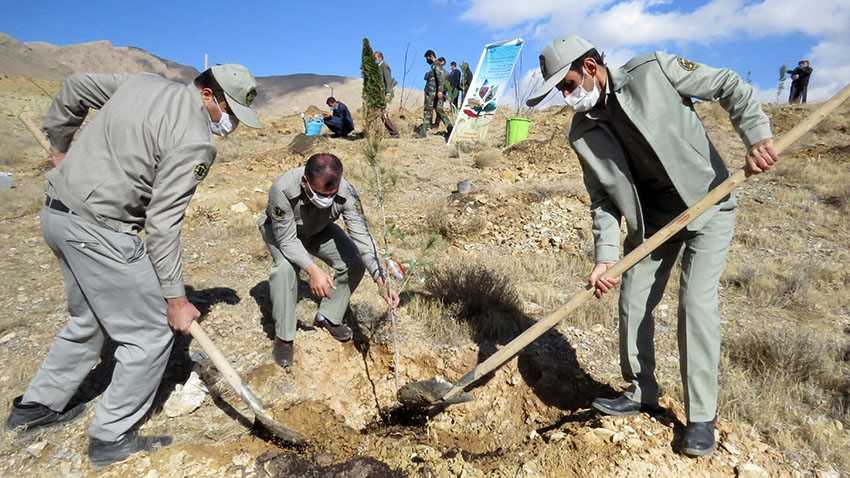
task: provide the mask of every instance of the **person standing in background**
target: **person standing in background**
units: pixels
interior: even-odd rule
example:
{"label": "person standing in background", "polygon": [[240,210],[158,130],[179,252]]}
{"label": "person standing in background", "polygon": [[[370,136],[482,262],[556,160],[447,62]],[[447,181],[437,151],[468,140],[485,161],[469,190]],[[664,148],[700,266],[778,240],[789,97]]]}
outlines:
{"label": "person standing in background", "polygon": [[457,66],[457,62],[453,61],[450,64],[451,71],[448,76],[448,84],[451,88],[448,92],[449,100],[451,104],[457,107],[458,106],[457,101],[460,95],[461,83],[461,73]]}
{"label": "person standing in background", "polygon": [[804,59],[798,62],[798,67],[790,71],[792,81],[790,90],[789,103],[797,103],[798,104],[807,102],[807,90],[810,77],[813,71],[808,60]]}
{"label": "person standing in background", "polygon": [[399,134],[392,122],[387,111],[394,96],[394,89],[397,84],[392,75],[391,69],[384,59],[383,53],[379,51],[375,51],[374,57],[379,67],[381,73],[382,83],[384,90],[386,106],[382,112],[382,121],[390,137],[394,138],[398,138]]}

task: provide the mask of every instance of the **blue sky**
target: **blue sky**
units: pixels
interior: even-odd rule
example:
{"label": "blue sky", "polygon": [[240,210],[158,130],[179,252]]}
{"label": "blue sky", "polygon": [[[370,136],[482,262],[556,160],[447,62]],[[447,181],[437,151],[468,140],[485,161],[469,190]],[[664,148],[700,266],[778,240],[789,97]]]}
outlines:
{"label": "blue sky", "polygon": [[16,13],[0,17],[0,30],[20,40],[65,44],[107,39],[117,45],[138,46],[167,59],[201,68],[205,51],[210,54],[210,62],[241,62],[259,76],[305,72],[358,76],[361,39],[368,36],[375,48],[383,50],[400,83],[405,45],[409,42],[413,66],[408,84],[419,87],[424,70],[423,53],[428,47],[450,60],[467,60],[474,66],[484,43],[520,36],[528,41],[523,56],[524,73],[533,69],[542,46],[556,36],[576,32],[608,52],[612,63],[618,64],[639,53],[661,49],[685,55],[695,61],[732,68],[744,76],[750,71],[753,82],[766,98],[775,87],[780,64],[794,65],[799,58],[811,57],[816,71],[813,87],[824,95],[832,93],[843,82],[850,81],[850,3],[846,0],[589,0],[390,0],[305,2],[301,1],[227,2],[148,1],[143,3],[104,1],[68,2],[45,0],[12,3],[0,0],[0,11]]}

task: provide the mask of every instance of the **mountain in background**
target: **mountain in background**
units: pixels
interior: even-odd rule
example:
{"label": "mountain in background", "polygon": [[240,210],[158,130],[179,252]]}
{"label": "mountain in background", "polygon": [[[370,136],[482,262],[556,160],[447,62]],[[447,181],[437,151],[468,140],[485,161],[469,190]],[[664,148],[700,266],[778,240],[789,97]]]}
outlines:
{"label": "mountain in background", "polygon": [[[36,79],[60,81],[70,74],[76,72],[129,73],[151,72],[175,81],[188,83],[200,72],[195,68],[158,57],[140,48],[115,46],[110,41],[99,41],[63,46],[59,46],[43,42],[20,42],[6,34],[0,32],[0,74],[23,76]],[[334,96],[355,110],[361,106],[361,79],[334,75],[302,74],[257,77],[258,93],[255,105],[262,115],[273,116],[288,115],[303,111],[310,105],[323,107],[332,87]],[[417,107],[422,102],[422,93],[407,89],[405,103]],[[400,91],[399,87],[396,92],[395,105],[399,102]]]}

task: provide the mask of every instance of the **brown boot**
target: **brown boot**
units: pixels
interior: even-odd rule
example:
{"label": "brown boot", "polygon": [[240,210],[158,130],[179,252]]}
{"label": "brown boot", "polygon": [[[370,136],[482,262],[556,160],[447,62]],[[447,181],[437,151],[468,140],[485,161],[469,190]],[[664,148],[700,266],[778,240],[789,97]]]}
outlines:
{"label": "brown boot", "polygon": [[325,328],[330,334],[334,338],[340,342],[346,342],[351,340],[353,336],[353,332],[347,325],[343,324],[335,325],[321,315],[317,314],[314,323],[315,327]]}
{"label": "brown boot", "polygon": [[294,343],[291,341],[285,341],[276,337],[274,341],[273,352],[274,361],[282,368],[287,368],[292,365],[294,356]]}

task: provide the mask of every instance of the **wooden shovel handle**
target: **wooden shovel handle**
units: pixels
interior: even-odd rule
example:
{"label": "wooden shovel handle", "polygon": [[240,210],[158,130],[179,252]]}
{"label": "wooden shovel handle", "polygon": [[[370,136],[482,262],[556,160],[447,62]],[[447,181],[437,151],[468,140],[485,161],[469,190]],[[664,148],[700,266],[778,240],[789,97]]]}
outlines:
{"label": "wooden shovel handle", "polygon": [[189,329],[190,334],[198,343],[228,383],[255,412],[264,412],[264,406],[256,396],[242,381],[238,373],[232,366],[228,360],[221,351],[212,341],[200,325],[194,320]]}
{"label": "wooden shovel handle", "polygon": [[45,151],[49,154],[52,152],[52,148],[44,133],[37,126],[33,121],[32,118],[22,113],[19,117],[20,120],[30,132],[33,137]]}
{"label": "wooden shovel handle", "polygon": [[[462,377],[442,399],[447,400],[461,393],[464,388],[499,367],[544,333],[564,319],[577,308],[594,295],[593,289],[588,286],[573,296],[568,303],[536,323]],[[747,179],[744,169],[733,174],[704,197],[665,226],[607,270],[603,277],[615,277],[620,276],[703,213],[729,194]],[[838,93],[822,105],[796,126],[775,142],[775,149],[780,154],[797,141],[850,97],[850,85],[847,85]]]}

